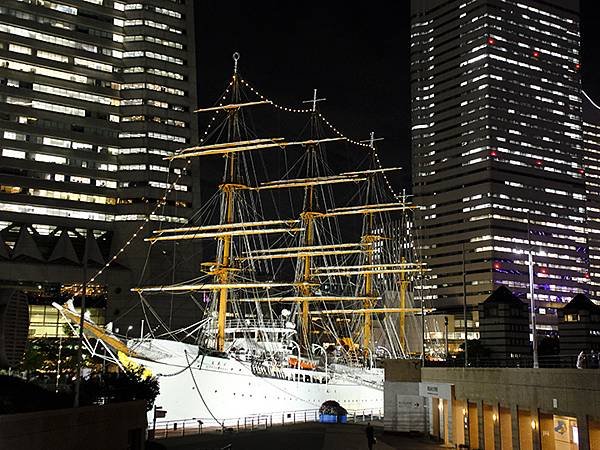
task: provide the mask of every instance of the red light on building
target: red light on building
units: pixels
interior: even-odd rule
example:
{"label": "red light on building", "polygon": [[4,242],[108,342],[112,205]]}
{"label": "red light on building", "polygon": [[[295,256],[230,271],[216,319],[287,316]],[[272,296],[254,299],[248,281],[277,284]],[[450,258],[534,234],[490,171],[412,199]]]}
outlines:
{"label": "red light on building", "polygon": [[580,169],[578,170],[579,174],[584,174],[585,173],[584,169]]}
{"label": "red light on building", "polygon": [[590,278],[590,274],[588,273],[586,273],[584,274],[585,278]]}
{"label": "red light on building", "polygon": [[534,58],[538,58],[540,54],[539,51],[533,51],[533,56]]}
{"label": "red light on building", "polygon": [[495,157],[497,156],[497,152],[495,151],[491,151],[490,154],[490,156]]}
{"label": "red light on building", "polygon": [[496,44],[496,40],[492,37],[488,37],[487,42],[490,45],[494,45]]}
{"label": "red light on building", "polygon": [[498,262],[494,262],[493,264],[493,268],[496,270],[500,269],[501,268],[501,264]]}
{"label": "red light on building", "polygon": [[535,164],[538,166],[540,166],[544,163],[540,160],[536,160]]}
{"label": "red light on building", "polygon": [[547,274],[548,273],[547,268],[543,267],[539,269],[540,273],[545,274]]}
{"label": "red light on building", "polygon": [[575,69],[578,70],[580,70],[581,66],[581,65],[580,63],[576,63],[575,65]]}

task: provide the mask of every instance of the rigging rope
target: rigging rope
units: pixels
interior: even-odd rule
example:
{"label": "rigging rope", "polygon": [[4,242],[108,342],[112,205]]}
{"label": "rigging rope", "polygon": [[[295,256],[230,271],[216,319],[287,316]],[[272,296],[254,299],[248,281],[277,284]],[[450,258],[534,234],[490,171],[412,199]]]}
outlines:
{"label": "rigging rope", "polygon": [[[214,415],[204,399],[197,383],[194,375],[193,370],[189,361],[187,350],[184,350],[185,356],[188,362],[188,366],[192,380],[200,398],[205,407],[213,419],[222,427],[224,427],[224,421],[220,422]],[[202,359],[198,368],[198,371],[202,369],[203,362],[206,355],[202,353]],[[197,359],[200,354],[200,351],[196,358]]]}

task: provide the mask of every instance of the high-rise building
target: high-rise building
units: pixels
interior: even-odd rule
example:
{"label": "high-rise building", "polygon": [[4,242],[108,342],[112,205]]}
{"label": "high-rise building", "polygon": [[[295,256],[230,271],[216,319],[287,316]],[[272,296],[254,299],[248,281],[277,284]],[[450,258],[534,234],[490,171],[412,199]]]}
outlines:
{"label": "high-rise building", "polygon": [[[191,176],[191,164],[171,164],[163,158],[197,140],[197,126],[193,113],[196,103],[196,81],[193,0],[8,0],[0,3],[0,101],[3,106],[0,115],[0,286],[20,286],[29,293],[31,302],[39,305],[31,313],[32,324],[47,334],[60,333],[59,318],[48,302],[65,298],[80,289],[82,279],[96,274],[129,240],[146,218],[150,219],[146,232],[160,221],[169,224],[185,223],[191,214],[194,199],[199,201],[197,184]],[[98,321],[120,317],[131,306],[130,287],[138,282],[147,252],[137,235],[129,250],[100,275],[88,289]],[[169,276],[162,272],[177,256],[165,251],[163,260],[151,260],[146,268],[155,282]],[[173,181],[178,180],[161,208],[154,210]],[[139,316],[122,318],[125,325],[139,326]],[[87,240],[88,268],[84,276],[83,253]]]}
{"label": "high-rise building", "polygon": [[590,272],[586,222],[586,197],[582,134],[582,107],[579,65],[579,1],[549,0],[412,0],[411,53],[413,188],[415,203],[423,207],[418,218],[423,253],[431,269],[427,295],[439,309],[456,312],[461,322],[463,302],[468,304],[469,327],[476,325],[477,317],[474,305],[480,303],[501,283],[525,301],[529,300],[529,252],[532,256],[534,295],[538,317],[538,330],[556,329],[556,309],[580,292],[588,294]]}
{"label": "high-rise building", "polygon": [[589,297],[594,300],[600,300],[600,106],[583,91],[583,124],[585,185],[586,187],[587,239],[589,251],[590,283]]}

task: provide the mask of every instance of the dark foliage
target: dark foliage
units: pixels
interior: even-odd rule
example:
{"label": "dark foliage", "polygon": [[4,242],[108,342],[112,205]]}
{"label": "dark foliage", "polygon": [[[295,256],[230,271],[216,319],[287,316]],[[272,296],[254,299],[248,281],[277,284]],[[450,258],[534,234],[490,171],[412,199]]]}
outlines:
{"label": "dark foliage", "polygon": [[35,411],[66,408],[71,407],[73,401],[71,396],[67,394],[56,394],[41,387],[35,384],[16,377],[0,375],[0,414],[5,414],[22,413]]}
{"label": "dark foliage", "polygon": [[152,409],[155,400],[159,392],[159,387],[158,380],[154,377],[143,377],[144,368],[129,368],[124,372],[116,374],[108,374],[103,377],[93,377],[83,382],[81,387],[82,397],[85,396],[88,403],[110,402],[108,403],[136,400],[146,400],[146,410]]}
{"label": "dark foliage", "polygon": [[[142,377],[143,368],[128,369],[124,372],[116,374],[109,374],[103,377],[95,376],[87,380],[82,380],[80,395],[80,406],[137,400],[146,400],[146,410],[151,409],[159,392],[158,380],[154,377]],[[0,376],[0,414],[11,414],[55,409],[70,408],[73,404],[73,393],[55,393],[36,384],[16,377]]]}
{"label": "dark foliage", "polygon": [[558,355],[560,352],[560,344],[558,336],[544,336],[539,338],[538,345],[538,353],[540,356],[553,355]]}
{"label": "dark foliage", "polygon": [[[468,365],[478,365],[481,361],[486,360],[490,358],[490,349],[481,343],[480,339],[467,340],[468,360]],[[460,346],[461,352],[457,354],[456,361],[460,364],[464,364],[464,341]]]}

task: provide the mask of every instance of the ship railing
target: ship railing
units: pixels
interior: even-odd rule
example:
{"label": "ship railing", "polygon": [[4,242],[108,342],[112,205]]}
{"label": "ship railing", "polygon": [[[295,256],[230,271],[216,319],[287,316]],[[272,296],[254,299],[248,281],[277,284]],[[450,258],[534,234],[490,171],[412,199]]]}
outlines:
{"label": "ship railing", "polygon": [[[249,416],[245,417],[224,419],[221,423],[216,424],[214,418],[196,418],[173,420],[158,420],[149,426],[148,433],[150,439],[161,439],[206,433],[215,433],[224,434],[267,429],[274,426],[285,426],[303,423],[319,422],[319,409],[311,409]],[[345,420],[349,423],[377,422],[383,420],[383,409],[362,409],[349,411]]]}
{"label": "ship railing", "polygon": [[332,372],[336,374],[347,378],[360,385],[367,387],[378,389],[383,389],[383,383],[379,381],[371,380],[366,379],[360,376],[348,371],[333,370]]}
{"label": "ship railing", "polygon": [[280,320],[266,319],[262,320],[252,319],[230,319],[227,323],[227,329],[230,330],[239,329],[243,330],[248,329],[258,329],[262,330],[267,329],[286,329],[284,323]]}

